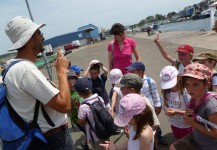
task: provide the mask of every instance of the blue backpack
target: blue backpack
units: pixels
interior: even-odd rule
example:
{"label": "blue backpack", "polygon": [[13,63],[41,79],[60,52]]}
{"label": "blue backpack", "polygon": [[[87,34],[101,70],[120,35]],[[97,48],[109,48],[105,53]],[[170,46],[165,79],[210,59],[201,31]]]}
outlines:
{"label": "blue backpack", "polygon": [[3,83],[0,84],[0,137],[2,141],[3,145],[3,150],[25,150],[30,148],[31,144],[32,141],[36,138],[37,138],[45,143],[47,143],[47,142],[37,123],[39,108],[41,104],[42,113],[47,121],[51,126],[55,126],[51,120],[50,119],[48,115],[45,111],[40,101],[36,100],[36,103],[33,120],[29,123],[24,122],[22,118],[17,114],[8,101],[6,97],[6,86],[4,83],[4,79],[8,71],[12,66],[21,61],[22,60],[20,60],[12,62],[2,73],[3,73]]}

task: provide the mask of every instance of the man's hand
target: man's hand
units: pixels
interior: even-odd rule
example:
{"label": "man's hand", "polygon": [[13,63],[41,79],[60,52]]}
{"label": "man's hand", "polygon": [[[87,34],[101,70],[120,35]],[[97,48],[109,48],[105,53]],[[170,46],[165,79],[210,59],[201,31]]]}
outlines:
{"label": "man's hand", "polygon": [[57,52],[56,66],[56,70],[58,74],[65,73],[66,75],[68,68],[69,64],[69,60],[62,54],[60,54],[60,47]]}

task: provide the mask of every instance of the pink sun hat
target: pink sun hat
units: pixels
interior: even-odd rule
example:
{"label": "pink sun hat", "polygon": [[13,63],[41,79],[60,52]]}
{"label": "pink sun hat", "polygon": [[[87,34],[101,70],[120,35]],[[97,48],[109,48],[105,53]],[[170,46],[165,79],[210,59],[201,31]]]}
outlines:
{"label": "pink sun hat", "polygon": [[206,66],[202,64],[197,63],[194,63],[187,65],[184,70],[184,72],[181,76],[183,77],[186,76],[194,78],[201,80],[205,79],[209,80],[211,78],[211,74],[212,74],[210,69]]}
{"label": "pink sun hat", "polygon": [[127,94],[127,95],[123,97],[120,101],[119,112],[115,119],[114,118],[114,123],[118,126],[122,127],[126,126],[135,115],[139,114],[145,109],[146,105],[144,98],[141,95],[137,94]]}

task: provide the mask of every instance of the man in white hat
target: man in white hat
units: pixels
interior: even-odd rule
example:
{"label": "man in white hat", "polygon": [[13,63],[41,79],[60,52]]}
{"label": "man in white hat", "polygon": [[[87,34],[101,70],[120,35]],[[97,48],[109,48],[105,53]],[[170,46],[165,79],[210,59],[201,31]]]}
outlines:
{"label": "man in white hat", "polygon": [[[5,31],[8,36],[14,45],[8,51],[17,50],[17,56],[7,62],[6,67],[13,62],[17,60],[22,60],[11,67],[7,73],[4,82],[7,88],[7,98],[9,102],[13,108],[26,123],[30,122],[33,118],[36,100],[39,100],[50,118],[55,125],[54,128],[50,125],[43,115],[41,109],[39,109],[38,124],[48,142],[49,148],[53,150],[57,150],[61,149],[68,150],[74,150],[73,144],[67,124],[67,115],[66,113],[70,111],[71,107],[70,94],[67,77],[67,70],[69,62],[63,54],[62,56],[58,50],[56,64],[57,75],[59,80],[59,87],[58,89],[52,86],[50,82],[47,79],[35,65],[34,63],[36,60],[39,53],[44,51],[43,44],[44,39],[43,35],[40,30],[41,27],[45,26],[45,24],[38,25],[27,18],[22,16],[17,16],[10,21],[7,25]],[[36,144],[29,149],[46,149],[44,143],[40,142],[36,142]]]}

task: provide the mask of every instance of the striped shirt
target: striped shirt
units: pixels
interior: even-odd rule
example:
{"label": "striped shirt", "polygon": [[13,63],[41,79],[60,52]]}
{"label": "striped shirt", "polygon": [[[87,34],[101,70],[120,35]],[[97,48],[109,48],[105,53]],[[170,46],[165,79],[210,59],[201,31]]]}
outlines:
{"label": "striped shirt", "polygon": [[148,84],[146,75],[144,75],[143,78],[143,87],[141,89],[141,94],[149,99],[151,103],[154,108],[157,107],[161,107],[161,102],[159,94],[157,90],[156,84],[154,80],[151,77],[150,80],[151,86],[148,85],[150,84]]}

